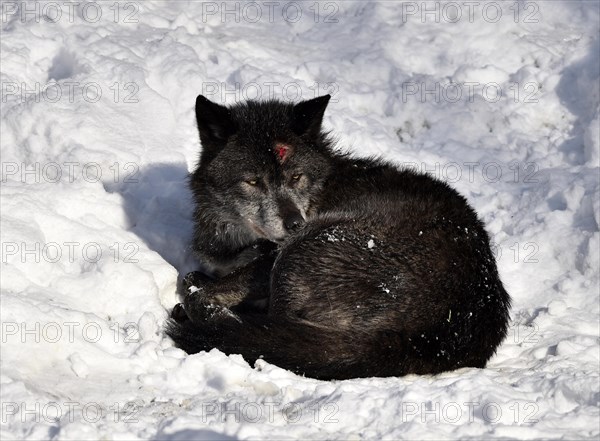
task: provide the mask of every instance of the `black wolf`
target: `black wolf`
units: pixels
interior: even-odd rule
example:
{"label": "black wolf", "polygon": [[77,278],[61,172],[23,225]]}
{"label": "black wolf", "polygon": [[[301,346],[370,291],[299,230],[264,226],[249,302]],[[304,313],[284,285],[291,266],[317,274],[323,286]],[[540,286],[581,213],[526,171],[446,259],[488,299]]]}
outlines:
{"label": "black wolf", "polygon": [[196,114],[202,147],[200,162],[190,181],[196,203],[194,248],[209,267],[212,278],[195,271],[183,279],[187,297],[174,309],[166,330],[179,347],[190,353],[216,348],[228,354],[241,354],[250,363],[260,358],[297,373],[321,379],[434,374],[462,367],[483,367],[507,334],[510,298],[502,285],[484,226],[463,197],[440,180],[376,159],[359,159],[334,151],[331,137],[322,131],[321,124],[329,95],[294,104],[275,101],[251,101],[224,108],[199,95],[196,102]]}

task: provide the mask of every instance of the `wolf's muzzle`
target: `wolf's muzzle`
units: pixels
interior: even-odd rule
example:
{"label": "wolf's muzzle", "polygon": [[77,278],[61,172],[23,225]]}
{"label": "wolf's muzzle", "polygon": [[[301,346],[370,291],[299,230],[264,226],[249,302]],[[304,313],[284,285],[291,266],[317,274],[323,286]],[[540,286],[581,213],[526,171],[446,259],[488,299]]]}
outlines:
{"label": "wolf's muzzle", "polygon": [[304,218],[298,209],[293,202],[288,200],[279,204],[279,213],[282,219],[284,227],[289,234],[299,229],[305,222]]}

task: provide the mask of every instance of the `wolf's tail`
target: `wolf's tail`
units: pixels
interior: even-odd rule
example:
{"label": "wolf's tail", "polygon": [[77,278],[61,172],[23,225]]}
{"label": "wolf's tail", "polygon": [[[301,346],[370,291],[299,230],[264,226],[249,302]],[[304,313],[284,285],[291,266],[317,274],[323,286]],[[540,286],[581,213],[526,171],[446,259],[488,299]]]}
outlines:
{"label": "wolf's tail", "polygon": [[402,350],[406,346],[401,336],[397,334],[374,335],[358,332],[341,331],[317,326],[304,321],[274,318],[264,314],[244,314],[239,322],[235,320],[198,324],[188,320],[182,323],[169,319],[165,331],[175,342],[178,347],[189,353],[195,353],[216,348],[227,354],[241,354],[247,362],[252,363],[258,358],[262,358],[268,362],[301,375],[326,380],[378,376],[402,375],[420,369],[407,359],[407,353]]}

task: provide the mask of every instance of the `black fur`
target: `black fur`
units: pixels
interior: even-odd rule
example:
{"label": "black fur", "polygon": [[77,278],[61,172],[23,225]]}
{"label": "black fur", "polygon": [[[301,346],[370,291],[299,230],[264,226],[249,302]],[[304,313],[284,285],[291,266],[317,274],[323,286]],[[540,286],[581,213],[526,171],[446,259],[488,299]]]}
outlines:
{"label": "black fur", "polygon": [[[329,379],[415,374],[434,374],[462,367],[483,367],[506,335],[511,301],[499,278],[484,226],[463,197],[439,180],[374,159],[359,159],[333,152],[330,139],[321,129],[321,121],[329,96],[292,105],[275,101],[242,103],[226,109],[199,96],[196,111],[203,149],[199,165],[190,182],[196,199],[195,249],[217,278],[212,280],[196,272],[186,276],[184,307],[177,306],[166,330],[179,347],[190,353],[217,348],[227,353],[240,353],[250,363],[260,357],[279,366],[314,378]],[[276,146],[289,146],[289,155],[281,161]]]}

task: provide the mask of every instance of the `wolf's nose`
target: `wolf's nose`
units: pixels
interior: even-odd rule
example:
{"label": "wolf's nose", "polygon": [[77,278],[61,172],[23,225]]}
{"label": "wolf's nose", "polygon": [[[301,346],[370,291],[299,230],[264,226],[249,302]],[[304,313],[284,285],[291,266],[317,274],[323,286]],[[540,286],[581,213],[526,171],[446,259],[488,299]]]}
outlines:
{"label": "wolf's nose", "polygon": [[287,231],[291,232],[295,231],[304,224],[304,219],[300,213],[298,211],[287,216],[286,217],[284,221],[284,225]]}

